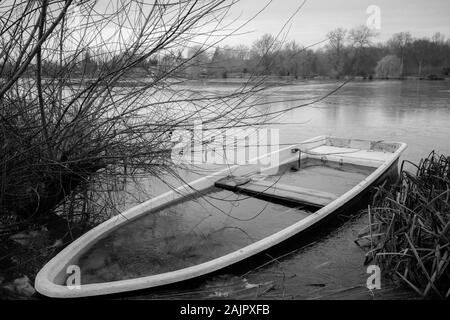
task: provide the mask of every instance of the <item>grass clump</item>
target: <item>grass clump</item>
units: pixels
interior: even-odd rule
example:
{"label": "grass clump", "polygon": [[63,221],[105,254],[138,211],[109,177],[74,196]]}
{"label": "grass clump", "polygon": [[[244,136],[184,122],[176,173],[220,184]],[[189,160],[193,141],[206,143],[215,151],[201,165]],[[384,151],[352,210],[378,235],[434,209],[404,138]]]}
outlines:
{"label": "grass clump", "polygon": [[418,165],[414,164],[415,168],[415,173],[403,170],[404,162],[400,171],[400,180],[388,190],[383,187],[379,189],[367,211],[369,218],[369,225],[356,241],[360,246],[363,240],[369,249],[366,255],[366,263],[375,263],[381,268],[382,272],[402,281],[423,297],[438,297],[444,299],[450,299],[450,156],[438,155],[433,151],[427,158],[421,160]]}

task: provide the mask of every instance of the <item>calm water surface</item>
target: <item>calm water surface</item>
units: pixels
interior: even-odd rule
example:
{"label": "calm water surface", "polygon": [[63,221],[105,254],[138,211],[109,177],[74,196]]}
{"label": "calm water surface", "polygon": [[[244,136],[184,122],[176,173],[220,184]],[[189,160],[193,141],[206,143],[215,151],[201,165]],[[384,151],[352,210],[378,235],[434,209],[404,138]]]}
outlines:
{"label": "calm water surface", "polygon": [[[450,81],[372,81],[350,83],[332,96],[311,106],[288,111],[278,118],[280,132],[281,144],[293,144],[318,135],[327,134],[344,137],[380,140],[390,140],[406,142],[409,146],[402,158],[417,162],[433,150],[450,155]],[[322,298],[343,299],[374,299],[416,298],[415,294],[405,289],[397,287],[386,279],[382,279],[382,290],[370,292],[365,286],[368,275],[364,264],[364,251],[353,243],[359,232],[367,223],[366,216],[358,218],[342,218],[342,223],[325,228],[304,242],[289,248],[292,253],[256,270],[251,267],[235,270],[230,273],[212,276],[197,282],[178,285],[174,288],[156,290],[140,298],[250,298],[255,297],[273,299],[318,299]],[[271,111],[289,109],[305,101],[325,94],[338,85],[333,83],[323,84],[312,82],[302,84],[270,89],[265,95],[266,102],[275,102],[263,107]],[[204,90],[221,91],[220,87],[208,86]],[[278,101],[299,99],[298,101],[284,102]],[[161,193],[163,189],[159,188],[155,193]]]}
{"label": "calm water surface", "polygon": [[[307,137],[327,133],[338,136],[363,138],[381,140],[397,140],[405,142],[410,146],[403,156],[415,162],[432,150],[449,153],[450,149],[450,81],[444,81],[402,81],[376,82],[361,82],[351,83],[329,98],[310,107],[289,111],[280,120],[285,122],[296,121],[306,121],[301,125],[286,125],[280,128],[281,142],[295,142]],[[307,95],[316,96],[324,93],[335,86],[331,84],[324,85],[312,84],[301,86],[294,86],[275,90],[280,97],[287,96],[298,97]],[[295,103],[280,103],[272,108],[288,108],[296,105]]]}

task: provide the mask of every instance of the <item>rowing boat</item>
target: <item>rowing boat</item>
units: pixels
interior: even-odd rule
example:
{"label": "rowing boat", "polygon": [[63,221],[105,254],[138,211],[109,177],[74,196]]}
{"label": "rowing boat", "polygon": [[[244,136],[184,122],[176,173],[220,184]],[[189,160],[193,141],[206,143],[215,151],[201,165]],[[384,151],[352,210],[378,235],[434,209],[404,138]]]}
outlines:
{"label": "rowing boat", "polygon": [[[202,276],[232,265],[261,253],[311,228],[335,214],[342,212],[359,201],[375,187],[396,176],[399,157],[406,147],[405,143],[338,138],[329,136],[321,136],[275,151],[278,161],[277,166],[256,166],[236,165],[223,169],[144,202],[106,221],[89,231],[66,247],[43,267],[38,274],[35,281],[36,290],[46,296],[60,298],[72,298],[114,294],[162,286]],[[273,157],[272,153],[262,157]]]}

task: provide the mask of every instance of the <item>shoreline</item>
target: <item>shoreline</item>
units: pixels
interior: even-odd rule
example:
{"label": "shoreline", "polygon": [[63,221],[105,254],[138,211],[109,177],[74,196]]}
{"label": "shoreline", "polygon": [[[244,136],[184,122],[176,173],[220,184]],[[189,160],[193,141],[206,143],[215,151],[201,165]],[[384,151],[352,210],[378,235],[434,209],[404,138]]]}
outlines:
{"label": "shoreline", "polygon": [[[270,86],[284,86],[314,83],[324,84],[329,83],[341,82],[350,80],[350,77],[345,77],[338,79],[327,77],[304,78],[300,79],[273,77],[262,78],[256,77],[236,77],[232,78],[224,78],[226,79],[216,78],[188,79],[173,79],[172,85],[203,85],[222,85],[226,86],[250,84],[253,85]],[[424,81],[428,82],[443,81],[450,81],[450,77],[433,79],[414,77],[390,78],[372,78],[354,77],[353,82],[373,82],[396,81],[404,81],[408,82],[413,81]],[[141,86],[148,85],[152,83],[150,78],[137,78],[133,79],[125,79],[117,83],[114,87]],[[73,85],[88,83],[97,79],[86,78],[84,79],[73,78],[68,80],[68,84]]]}
{"label": "shoreline", "polygon": [[[284,86],[314,83],[323,84],[341,82],[350,80],[352,77],[346,76],[339,79],[326,76],[320,76],[308,78],[300,78],[296,79],[291,77],[268,76],[266,77],[241,77],[219,78],[201,78],[197,79],[177,78],[169,79],[169,83],[175,85],[189,85],[193,86],[216,85],[222,85],[227,86],[251,84],[252,85],[272,87],[275,86]],[[357,76],[353,78],[351,82],[373,82],[396,81],[406,82],[417,81],[433,82],[440,81],[446,82],[450,80],[450,76],[433,78],[412,76],[389,78],[379,78],[375,77],[371,79]],[[127,87],[144,86],[152,84],[150,77],[135,78],[125,79],[116,83],[113,87]],[[65,85],[85,85],[96,81],[98,78],[84,78],[68,78]],[[21,79],[28,79],[35,80],[33,77],[25,77]],[[43,77],[43,81],[50,80]]]}

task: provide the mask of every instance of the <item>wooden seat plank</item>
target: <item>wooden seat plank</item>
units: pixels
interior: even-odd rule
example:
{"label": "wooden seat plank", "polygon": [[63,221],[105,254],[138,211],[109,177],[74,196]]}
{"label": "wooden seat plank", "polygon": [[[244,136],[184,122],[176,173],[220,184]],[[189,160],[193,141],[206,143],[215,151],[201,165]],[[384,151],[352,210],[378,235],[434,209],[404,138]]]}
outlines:
{"label": "wooden seat plank", "polygon": [[[256,181],[249,179],[247,183],[236,183],[236,178],[228,177],[220,180],[215,183],[215,186],[237,192],[249,193],[249,194],[262,196],[273,199],[304,204],[316,207],[323,207],[338,198],[336,195],[318,190],[284,184],[276,183],[272,181],[262,180]],[[241,178],[237,178],[239,182],[246,181]]]}

